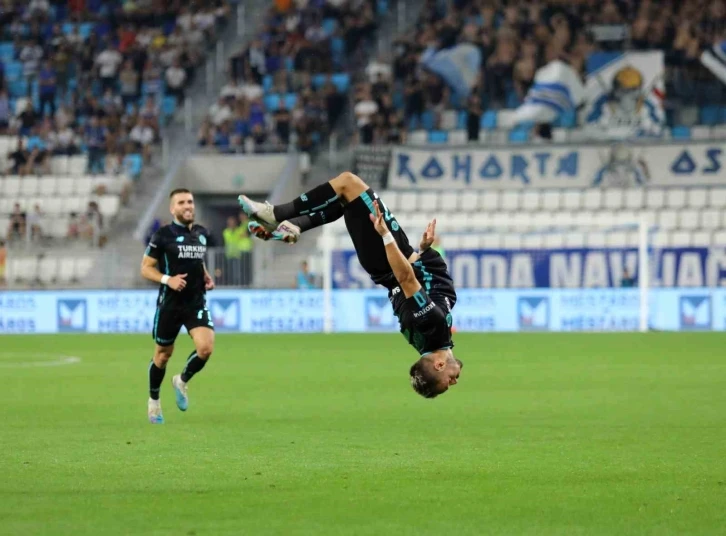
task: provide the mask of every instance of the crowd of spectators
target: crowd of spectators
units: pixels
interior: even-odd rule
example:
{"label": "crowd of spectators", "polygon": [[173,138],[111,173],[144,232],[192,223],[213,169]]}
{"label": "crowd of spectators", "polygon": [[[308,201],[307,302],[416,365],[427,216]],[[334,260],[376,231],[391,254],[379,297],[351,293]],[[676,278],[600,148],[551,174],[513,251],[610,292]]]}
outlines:
{"label": "crowd of spectators", "polygon": [[378,2],[374,0],[314,0],[294,2],[279,0],[270,9],[256,37],[243,49],[231,58],[228,67],[229,81],[222,89],[218,101],[211,106],[206,120],[199,129],[198,142],[200,146],[215,147],[224,152],[260,152],[284,150],[292,144],[301,151],[314,152],[319,143],[333,130],[346,105],[349,82],[347,72],[359,65],[364,66],[364,51],[371,48],[377,24]]}
{"label": "crowd of spectators", "polygon": [[10,173],[46,172],[50,155],[71,155],[88,152],[88,173],[111,173],[123,170],[138,175],[143,161],[150,162],[153,146],[159,139],[161,122],[173,112],[203,60],[204,53],[230,15],[230,8],[224,0],[205,2],[184,2],[180,0],[159,0],[152,2],[137,2],[125,0],[87,0],[63,1],[33,0],[29,3],[4,2],[0,14],[2,41],[0,55],[0,133],[25,137],[9,157],[11,161]]}
{"label": "crowd of spectators", "polygon": [[[368,81],[359,88],[356,97],[356,112],[361,143],[390,143],[403,138],[405,129],[420,127],[423,113],[434,119],[427,129],[438,128],[442,110],[467,110],[466,128],[477,131],[482,111],[516,107],[521,104],[534,79],[537,69],[555,59],[563,59],[583,75],[587,57],[595,51],[660,49],[665,51],[667,105],[690,104],[721,104],[726,95],[721,84],[700,64],[699,57],[703,50],[726,38],[726,2],[719,0],[607,0],[603,2],[592,0],[454,0],[450,2],[426,0],[415,25],[396,40],[392,57],[373,60],[367,68]],[[482,61],[476,84],[468,101],[460,101],[438,76],[422,69],[419,63],[422,52],[430,46],[440,49],[452,47],[458,43],[472,43],[482,51]]]}

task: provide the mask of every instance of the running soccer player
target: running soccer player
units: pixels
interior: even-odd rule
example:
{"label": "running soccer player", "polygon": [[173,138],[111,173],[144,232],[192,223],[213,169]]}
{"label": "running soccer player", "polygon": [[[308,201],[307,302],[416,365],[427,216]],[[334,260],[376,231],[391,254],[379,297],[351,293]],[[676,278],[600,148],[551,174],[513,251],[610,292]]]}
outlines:
{"label": "running soccer player", "polygon": [[289,203],[274,206],[268,203],[254,202],[244,195],[238,196],[241,209],[251,218],[249,229],[256,236],[264,240],[272,239],[292,244],[297,242],[301,233],[344,217],[348,232],[353,242],[360,264],[369,274],[374,282],[387,288],[390,301],[404,337],[420,353],[420,358],[410,369],[411,384],[416,392],[427,398],[434,398],[457,383],[462,364],[452,353],[451,327],[452,323],[451,310],[456,302],[456,292],[445,261],[431,246],[435,237],[435,220],[429,223],[421,241],[419,252],[415,252],[400,224],[378,196],[362,179],[351,173],[345,172],[330,181],[318,186]]}
{"label": "running soccer player", "polygon": [[173,376],[172,381],[178,408],[185,412],[188,407],[187,384],[195,374],[203,369],[214,349],[214,325],[206,305],[205,292],[214,288],[214,282],[207,270],[204,261],[209,233],[203,226],[194,224],[195,209],[193,195],[188,189],[176,189],[170,193],[170,210],[174,222],[158,229],[151,238],[142,261],[141,276],[160,285],[152,336],[155,342],[154,356],[149,366],[149,384],[148,419],[153,424],[160,424],[164,422],[159,396],[168,361],[172,356],[175,341],[183,324],[194,342],[195,349],[190,355],[181,374]]}

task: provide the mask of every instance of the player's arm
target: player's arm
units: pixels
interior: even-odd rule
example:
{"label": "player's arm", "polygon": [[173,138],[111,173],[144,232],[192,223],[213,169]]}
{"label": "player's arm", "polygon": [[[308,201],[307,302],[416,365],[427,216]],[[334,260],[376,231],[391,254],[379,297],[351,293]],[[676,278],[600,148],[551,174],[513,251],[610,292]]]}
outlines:
{"label": "player's arm", "polygon": [[386,224],[377,202],[374,203],[376,214],[371,216],[371,219],[377,232],[382,236],[384,242],[387,259],[395,277],[399,284],[406,298],[409,298],[421,290],[421,286],[416,277],[413,269],[411,265],[400,250],[395,240],[389,231]]}
{"label": "player's arm", "polygon": [[141,274],[143,278],[159,284],[164,284],[176,291],[182,290],[186,285],[185,279],[188,274],[178,274],[173,277],[169,275],[161,273],[158,268],[159,242],[160,242],[158,234],[155,234],[151,240],[142,259],[141,268]]}
{"label": "player's arm", "polygon": [[212,290],[215,288],[215,284],[213,279],[206,266],[206,262],[203,262],[204,277],[205,285],[205,289],[208,290]]}

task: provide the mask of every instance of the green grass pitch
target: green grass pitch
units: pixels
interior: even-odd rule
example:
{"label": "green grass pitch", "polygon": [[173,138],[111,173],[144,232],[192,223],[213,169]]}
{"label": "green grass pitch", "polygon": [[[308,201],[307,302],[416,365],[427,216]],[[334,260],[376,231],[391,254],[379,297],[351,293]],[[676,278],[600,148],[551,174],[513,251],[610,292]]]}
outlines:
{"label": "green grass pitch", "polygon": [[[183,414],[175,408],[170,382],[192,348],[187,336],[180,339],[161,393],[167,424],[153,427],[146,421],[147,367],[153,341],[147,336],[4,336],[0,350],[0,446],[0,535],[170,535],[195,536],[246,535],[647,535],[724,534],[726,530],[726,334],[657,334],[457,334],[457,354],[465,364],[460,384],[435,401],[421,399],[409,388],[407,372],[416,355],[398,335],[219,335],[211,364],[190,383],[190,410]],[[59,356],[78,356],[82,362],[50,367],[44,362]]]}

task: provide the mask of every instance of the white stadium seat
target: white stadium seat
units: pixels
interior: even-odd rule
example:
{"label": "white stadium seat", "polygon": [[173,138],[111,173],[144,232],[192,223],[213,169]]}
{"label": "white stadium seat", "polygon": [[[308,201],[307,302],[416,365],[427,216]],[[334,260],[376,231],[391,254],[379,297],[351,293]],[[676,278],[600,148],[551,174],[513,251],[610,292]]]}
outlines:
{"label": "white stadium seat", "polygon": [[689,210],[682,210],[680,214],[679,224],[681,229],[691,230],[695,229],[699,227],[699,215],[697,211]]}
{"label": "white stadium seat", "polygon": [[120,198],[115,195],[105,195],[100,197],[99,202],[99,210],[105,217],[110,218],[114,217],[118,213],[120,206]]}
{"label": "white stadium seat", "polygon": [[481,194],[479,198],[479,208],[486,212],[491,212],[499,210],[501,205],[501,200],[500,193],[496,191],[488,191]]}
{"label": "white stadium seat", "polygon": [[581,198],[581,192],[574,190],[568,190],[563,193],[562,198],[562,208],[569,210],[578,210],[582,207]]}
{"label": "white stadium seat", "polygon": [[504,191],[501,195],[501,208],[506,211],[515,211],[519,210],[520,206],[520,193],[517,191]]}
{"label": "white stadium seat", "polygon": [[585,236],[582,232],[573,231],[564,234],[564,241],[565,247],[572,248],[579,248],[585,246]]}
{"label": "white stadium seat", "polygon": [[509,249],[516,249],[522,247],[522,234],[504,234],[502,242],[502,247]]}
{"label": "white stadium seat", "polygon": [[536,191],[525,191],[522,195],[522,208],[527,211],[535,211],[539,209],[541,205],[540,192]]}
{"label": "white stadium seat", "polygon": [[584,208],[588,210],[596,210],[602,208],[602,191],[598,189],[590,189],[585,191],[583,203]]}
{"label": "white stadium seat", "polygon": [[75,259],[72,257],[64,257],[59,260],[58,266],[58,273],[57,278],[59,282],[69,282],[73,280],[75,276]]}
{"label": "white stadium seat", "polygon": [[610,189],[605,191],[604,198],[604,208],[611,210],[619,210],[624,207],[624,195],[623,190],[617,189]]}
{"label": "white stadium seat", "polygon": [[502,241],[502,237],[501,233],[486,233],[481,235],[480,246],[481,247],[489,249],[497,249],[501,248]]}
{"label": "white stadium seat", "polygon": [[[11,214],[15,200],[11,198],[0,197],[0,215],[7,214]],[[3,235],[8,227],[0,227],[0,236],[4,236]]]}
{"label": "white stadium seat", "polygon": [[696,140],[706,140],[711,139],[712,136],[710,126],[693,126],[690,128],[691,134],[691,139]]}
{"label": "white stadium seat", "polygon": [[420,210],[427,214],[432,214],[438,209],[438,205],[440,194],[436,192],[425,192],[420,195],[419,202],[419,210]]}
{"label": "white stadium seat", "polygon": [[461,248],[466,249],[475,249],[479,247],[479,235],[475,234],[468,234],[461,237]]}
{"label": "white stadium seat", "polygon": [[453,130],[448,133],[448,143],[451,145],[460,145],[468,143],[468,135],[467,131],[463,130]]}
{"label": "white stadium seat", "polygon": [[687,197],[687,205],[691,208],[700,209],[707,206],[708,194],[707,190],[703,188],[692,188],[688,190]]}
{"label": "white stadium seat", "polygon": [[26,197],[35,196],[38,190],[38,181],[37,177],[30,176],[26,176],[21,178],[20,185],[20,195]]}
{"label": "white stadium seat", "polygon": [[68,162],[68,174],[72,176],[80,176],[85,174],[87,169],[88,161],[88,157],[84,155],[82,156],[75,156],[69,157]]}
{"label": "white stadium seat", "polygon": [[544,236],[544,247],[553,249],[565,247],[565,242],[566,234],[562,232],[553,232],[551,233],[546,233]]}
{"label": "white stadium seat", "polygon": [[540,233],[535,233],[531,234],[527,234],[523,235],[522,243],[524,248],[533,249],[541,249],[544,245],[544,235]]}
{"label": "white stadium seat", "polygon": [[422,145],[426,144],[428,139],[428,133],[424,130],[415,130],[408,135],[407,142],[410,145]]}
{"label": "white stadium seat", "polygon": [[441,121],[440,126],[441,130],[445,130],[448,131],[452,130],[456,127],[457,121],[458,112],[455,110],[447,110],[441,113]]}
{"label": "white stadium seat", "polygon": [[630,209],[641,209],[644,205],[644,189],[630,189],[625,191],[625,197],[624,204],[625,208]]}
{"label": "white stadium seat", "polygon": [[38,277],[42,283],[48,284],[52,282],[57,276],[57,272],[58,260],[55,258],[47,257],[40,260],[39,264],[38,273]]}
{"label": "white stadium seat", "polygon": [[20,178],[16,176],[10,176],[5,178],[4,185],[4,190],[2,194],[5,197],[15,198],[19,196],[21,189]]}
{"label": "white stadium seat", "polygon": [[77,197],[67,197],[62,199],[62,213],[81,212],[87,208],[87,204],[84,199]]}
{"label": "white stadium seat", "polygon": [[89,257],[82,257],[77,259],[75,266],[75,275],[76,279],[81,279],[86,277],[89,273],[92,267],[93,259]]}
{"label": "white stadium seat", "polygon": [[711,244],[711,233],[704,231],[696,231],[691,234],[691,241],[693,247],[709,247]]}
{"label": "white stadium seat", "polygon": [[691,234],[687,231],[673,231],[670,236],[670,245],[673,247],[689,247],[692,245],[691,240]]}
{"label": "white stadium seat", "polygon": [[665,205],[665,195],[663,189],[648,189],[646,195],[646,207],[652,209],[662,209]]}
{"label": "white stadium seat", "polygon": [[678,212],[671,210],[663,210],[658,213],[657,218],[657,225],[662,229],[667,230],[676,229],[678,225]]}
{"label": "white stadium seat", "polygon": [[68,174],[68,157],[64,156],[57,156],[52,158],[51,159],[51,172],[55,175],[59,175],[64,176]]}
{"label": "white stadium seat", "polygon": [[51,197],[56,195],[57,192],[56,187],[56,178],[53,176],[45,176],[38,179],[38,191],[40,195]]}
{"label": "white stadium seat", "polygon": [[557,190],[552,190],[543,192],[542,197],[542,208],[549,211],[555,211],[560,208],[561,192]]}
{"label": "white stadium seat", "polygon": [[459,204],[459,197],[460,197],[458,192],[446,192],[441,195],[441,209],[442,213],[457,211]]}
{"label": "white stadium seat", "polygon": [[480,197],[478,192],[461,192],[460,195],[461,211],[471,213],[476,212],[479,206]]}
{"label": "white stadium seat", "polygon": [[401,192],[399,199],[399,208],[407,210],[416,210],[418,206],[418,196],[416,192],[412,191]]}
{"label": "white stadium seat", "polygon": [[709,206],[716,208],[726,208],[726,188],[712,188],[709,196],[710,202]]}
{"label": "white stadium seat", "polygon": [[461,249],[461,235],[452,234],[448,235],[443,235],[441,238],[442,243],[446,248],[453,249]]}
{"label": "white stadium seat", "polygon": [[589,247],[601,248],[606,247],[607,243],[606,236],[607,233],[599,231],[592,231],[586,234],[586,245]]}
{"label": "white stadium seat", "polygon": [[721,230],[714,233],[712,241],[712,245],[719,246],[726,246],[726,230]]}
{"label": "white stadium seat", "polygon": [[74,178],[74,192],[78,195],[82,195],[86,196],[90,195],[93,191],[93,180],[91,176],[82,176]]}
{"label": "white stadium seat", "polygon": [[705,209],[700,212],[700,227],[706,230],[715,230],[721,227],[721,211],[716,209]]}
{"label": "white stadium seat", "polygon": [[666,206],[670,208],[683,208],[686,204],[686,190],[679,188],[672,188],[667,190],[666,195]]}
{"label": "white stadium seat", "polygon": [[381,196],[381,198],[388,209],[396,215],[400,206],[398,200],[399,202],[399,193],[396,191],[389,190],[384,192]]}
{"label": "white stadium seat", "polygon": [[56,186],[58,195],[63,196],[70,196],[75,193],[74,186],[74,179],[67,177],[59,177],[56,181]]}

